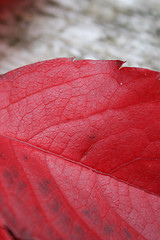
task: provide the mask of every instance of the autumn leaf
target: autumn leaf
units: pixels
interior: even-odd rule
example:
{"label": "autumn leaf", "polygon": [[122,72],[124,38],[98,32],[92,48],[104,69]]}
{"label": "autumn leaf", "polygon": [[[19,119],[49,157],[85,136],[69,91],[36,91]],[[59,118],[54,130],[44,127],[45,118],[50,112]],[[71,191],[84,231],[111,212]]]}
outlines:
{"label": "autumn leaf", "polygon": [[146,69],[122,67],[123,61],[77,60],[63,58],[37,63],[20,68],[0,76],[0,210],[1,228],[6,229],[6,234],[10,235],[10,239],[15,238],[25,240],[95,240],[128,240],[135,239],[160,240],[160,234],[160,85],[160,73]]}

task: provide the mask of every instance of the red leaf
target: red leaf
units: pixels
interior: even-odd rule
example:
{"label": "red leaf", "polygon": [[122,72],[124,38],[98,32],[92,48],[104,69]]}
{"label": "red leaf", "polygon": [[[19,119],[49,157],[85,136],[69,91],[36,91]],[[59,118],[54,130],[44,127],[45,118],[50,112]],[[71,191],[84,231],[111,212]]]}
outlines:
{"label": "red leaf", "polygon": [[103,61],[63,59],[55,59],[26,66],[0,76],[0,205],[0,216],[3,223],[18,239],[40,239],[44,240],[71,239],[81,240],[98,239],[111,240],[140,239],[156,240],[160,239],[160,135],[160,73],[145,69],[121,67],[124,62],[118,61]]}

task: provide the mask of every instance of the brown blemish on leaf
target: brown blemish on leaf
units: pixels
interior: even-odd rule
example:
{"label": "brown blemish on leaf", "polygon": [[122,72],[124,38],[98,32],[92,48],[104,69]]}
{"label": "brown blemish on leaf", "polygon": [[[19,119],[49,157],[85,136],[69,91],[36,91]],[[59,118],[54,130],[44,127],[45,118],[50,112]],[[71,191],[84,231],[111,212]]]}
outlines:
{"label": "brown blemish on leaf", "polygon": [[96,135],[94,134],[90,134],[89,137],[90,140],[92,140],[96,138]]}
{"label": "brown blemish on leaf", "polygon": [[49,180],[44,178],[45,179],[41,179],[38,183],[39,190],[44,196],[48,196],[51,191],[50,185],[50,181]]}
{"label": "brown blemish on leaf", "polygon": [[55,214],[56,213],[60,210],[60,203],[58,201],[54,201],[53,203],[52,210]]}
{"label": "brown blemish on leaf", "polygon": [[13,186],[15,184],[19,174],[18,175],[18,171],[15,169],[11,170],[5,169],[3,172],[3,176],[5,180],[5,181],[9,186]]}
{"label": "brown blemish on leaf", "polygon": [[133,239],[131,233],[126,229],[128,228],[124,228],[123,232],[124,230],[124,234],[125,240],[129,240]]}
{"label": "brown blemish on leaf", "polygon": [[85,236],[86,234],[84,230],[81,226],[76,224],[73,230],[73,232],[71,236],[70,235],[71,240],[76,240],[74,239],[79,240],[83,240],[87,238]]}
{"label": "brown blemish on leaf", "polygon": [[28,160],[28,156],[24,155],[24,159]]}
{"label": "brown blemish on leaf", "polygon": [[61,226],[62,232],[66,234],[67,233],[71,231],[72,224],[71,223],[71,219],[69,215],[70,214],[64,213],[63,215],[63,213],[59,215],[56,222],[56,225]]}
{"label": "brown blemish on leaf", "polygon": [[103,228],[104,235],[105,234],[112,234],[114,230],[114,225],[109,224],[105,224]]}
{"label": "brown blemish on leaf", "polygon": [[84,212],[83,210],[84,216],[85,214],[89,221],[90,220],[95,226],[96,224],[96,226],[100,224],[100,216],[97,208],[96,207],[96,206],[89,209],[85,209]]}
{"label": "brown blemish on leaf", "polygon": [[16,188],[17,192],[21,194],[25,192],[23,191],[25,191],[27,187],[27,183],[25,181],[21,181],[19,184],[18,182],[17,189]]}
{"label": "brown blemish on leaf", "polygon": [[57,186],[54,182],[53,184],[53,180],[48,178],[43,178],[38,182],[38,186],[39,190],[41,193],[42,194],[46,197],[51,193],[53,193],[56,188],[57,190]]}
{"label": "brown blemish on leaf", "polygon": [[90,217],[90,211],[87,209],[82,212],[85,214],[89,219]]}
{"label": "brown blemish on leaf", "polygon": [[61,202],[57,199],[59,198],[52,197],[49,201],[48,203],[47,201],[47,207],[51,213],[51,214],[56,215],[60,213],[61,207]]}

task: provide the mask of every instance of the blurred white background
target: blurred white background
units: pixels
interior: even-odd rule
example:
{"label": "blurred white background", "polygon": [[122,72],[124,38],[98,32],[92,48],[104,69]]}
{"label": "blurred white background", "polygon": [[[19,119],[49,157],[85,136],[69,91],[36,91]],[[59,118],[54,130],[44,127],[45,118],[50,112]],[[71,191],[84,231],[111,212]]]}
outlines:
{"label": "blurred white background", "polygon": [[160,0],[154,0],[79,0],[23,0],[25,1],[18,0],[12,1],[6,5],[3,0],[0,1],[0,74],[4,73],[15,68],[31,63],[42,60],[60,57],[75,57],[78,59],[86,58],[93,59],[119,59],[127,61],[126,66],[146,67],[151,69],[160,70]]}

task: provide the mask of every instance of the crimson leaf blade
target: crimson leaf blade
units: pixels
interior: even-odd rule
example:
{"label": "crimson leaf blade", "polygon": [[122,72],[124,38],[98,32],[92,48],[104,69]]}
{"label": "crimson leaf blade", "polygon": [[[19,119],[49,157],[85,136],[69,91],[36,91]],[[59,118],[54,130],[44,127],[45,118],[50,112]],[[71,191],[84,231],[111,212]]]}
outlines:
{"label": "crimson leaf blade", "polygon": [[[155,205],[151,211],[156,212],[156,206],[159,205],[160,150],[160,120],[159,106],[160,102],[160,73],[150,70],[135,68],[121,68],[123,61],[103,61],[63,59],[58,59],[29,65],[0,76],[0,129],[1,179],[2,199],[9,199],[1,205],[7,209],[1,213],[2,218],[19,238],[58,239],[114,239],[150,239],[150,228],[154,229],[154,240],[159,238],[159,223],[157,218],[150,213],[145,221],[144,215],[148,210],[150,202],[154,199]],[[135,213],[143,211],[138,207],[143,199],[146,199],[142,216],[138,218],[142,227],[144,221],[143,229],[134,223],[139,216]],[[118,206],[114,202],[122,198],[125,189],[125,200],[130,202],[126,210],[121,201]],[[107,193],[111,187],[111,181],[114,191],[119,188],[120,196]],[[18,195],[22,187],[24,200]],[[135,203],[133,195],[140,199]],[[151,226],[144,230],[150,222]],[[39,228],[43,229],[41,234]],[[50,210],[58,209],[54,212]]]}

